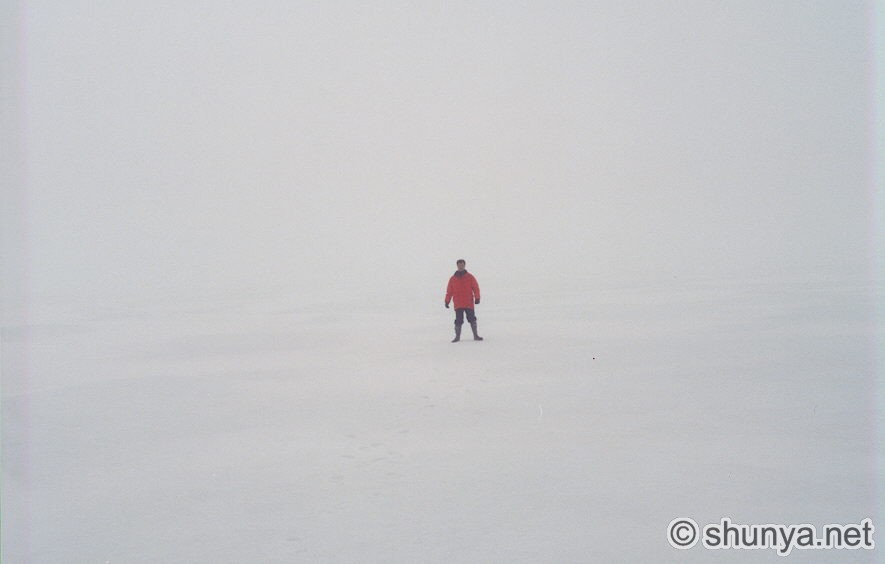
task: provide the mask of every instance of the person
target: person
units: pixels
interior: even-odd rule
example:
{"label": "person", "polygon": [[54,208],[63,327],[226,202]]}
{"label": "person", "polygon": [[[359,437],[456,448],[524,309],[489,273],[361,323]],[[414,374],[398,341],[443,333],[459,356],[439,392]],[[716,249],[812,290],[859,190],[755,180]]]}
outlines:
{"label": "person", "polygon": [[477,323],[474,306],[480,304],[480,290],[476,278],[466,270],[466,262],[463,258],[456,261],[457,270],[448,281],[445,299],[445,307],[449,308],[450,302],[454,301],[456,317],[454,322],[455,330],[455,337],[452,342],[459,342],[465,313],[473,333],[474,340],[479,341],[484,339],[477,334]]}

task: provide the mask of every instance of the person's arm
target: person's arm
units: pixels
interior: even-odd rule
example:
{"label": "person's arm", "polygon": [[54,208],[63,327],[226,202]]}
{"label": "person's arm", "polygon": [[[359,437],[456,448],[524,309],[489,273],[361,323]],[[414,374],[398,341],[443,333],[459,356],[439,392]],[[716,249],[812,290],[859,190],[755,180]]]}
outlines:
{"label": "person's arm", "polygon": [[447,285],[446,293],[445,298],[445,307],[448,308],[453,295],[453,282],[451,278]]}
{"label": "person's arm", "polygon": [[480,289],[477,281],[474,276],[472,282],[472,287],[474,298],[475,305],[478,305],[480,302]]}

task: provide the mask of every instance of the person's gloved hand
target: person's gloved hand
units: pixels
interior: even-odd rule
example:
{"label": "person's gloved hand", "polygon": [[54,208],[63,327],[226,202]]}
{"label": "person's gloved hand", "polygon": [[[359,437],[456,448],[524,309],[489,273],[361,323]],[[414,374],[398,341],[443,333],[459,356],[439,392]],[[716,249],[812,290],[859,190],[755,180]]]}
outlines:
{"label": "person's gloved hand", "polygon": [[481,299],[477,298],[475,300],[475,305],[479,305],[480,304],[480,300]]}
{"label": "person's gloved hand", "polygon": [[449,309],[447,308],[449,308],[449,304],[447,301],[445,304],[445,308]]}

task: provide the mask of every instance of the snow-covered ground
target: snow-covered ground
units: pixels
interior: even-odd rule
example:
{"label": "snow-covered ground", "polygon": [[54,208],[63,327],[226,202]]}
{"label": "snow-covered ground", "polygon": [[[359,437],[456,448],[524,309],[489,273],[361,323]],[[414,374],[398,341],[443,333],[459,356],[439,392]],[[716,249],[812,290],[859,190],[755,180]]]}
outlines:
{"label": "snow-covered ground", "polygon": [[[524,292],[486,287],[478,315],[483,342],[450,343],[452,311],[442,308],[442,296],[308,296],[294,291],[80,303],[33,303],[20,324],[3,326],[3,562],[777,562],[775,551],[677,551],[666,541],[667,524],[679,516],[710,524],[727,516],[737,523],[857,523],[869,517],[885,528],[875,486],[885,482],[877,435],[876,331],[883,326],[873,307],[883,288],[863,282],[676,280],[655,284],[605,284]],[[791,562],[874,562],[882,558],[878,551],[792,551]]]}
{"label": "snow-covered ground", "polygon": [[[774,550],[677,550],[666,539],[673,519],[745,524],[859,524],[868,517],[885,530],[882,508],[885,316],[885,168],[882,53],[885,13],[871,2],[657,1],[531,2],[0,2],[0,401],[0,561],[6,563],[311,563],[783,562]],[[465,258],[484,290],[477,314],[485,341],[451,344],[453,311],[443,309],[443,290],[457,258]],[[790,562],[884,561],[879,551],[791,551]]]}

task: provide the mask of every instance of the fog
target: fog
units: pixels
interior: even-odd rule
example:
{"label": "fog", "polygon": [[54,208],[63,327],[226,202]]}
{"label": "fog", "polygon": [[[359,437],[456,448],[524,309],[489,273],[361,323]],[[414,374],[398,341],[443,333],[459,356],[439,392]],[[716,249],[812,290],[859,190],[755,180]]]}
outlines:
{"label": "fog", "polygon": [[4,51],[5,127],[12,149],[4,157],[12,176],[4,189],[9,284],[22,283],[32,295],[135,295],[158,288],[243,289],[279,285],[315,290],[335,285],[361,291],[397,286],[399,292],[440,291],[457,258],[463,256],[493,284],[534,286],[552,281],[581,283],[601,277],[667,279],[683,276],[868,276],[872,258],[874,62],[872,5],[860,2],[708,3],[609,2],[536,4],[506,2],[433,4],[385,3],[127,3],[58,2],[6,5]]}
{"label": "fog", "polygon": [[[666,543],[667,524],[677,518],[763,524],[882,523],[883,330],[882,125],[881,18],[872,2],[267,2],[7,2],[0,4],[0,244],[2,248],[2,559],[38,562],[427,562],[708,561],[701,546],[683,552]],[[460,257],[483,287],[476,311],[484,341],[452,343],[452,311],[443,308],[444,288]],[[719,551],[728,562],[772,560],[772,550]],[[796,550],[801,562],[832,562],[828,550]],[[860,549],[836,555],[857,562],[879,561],[877,551]]]}

